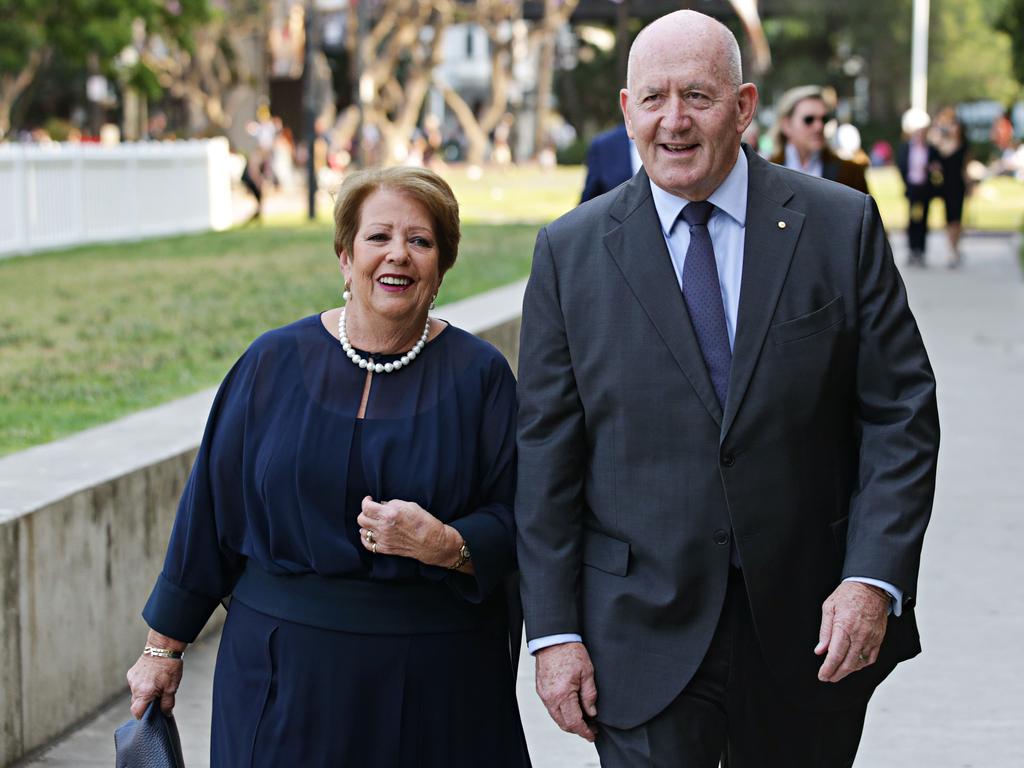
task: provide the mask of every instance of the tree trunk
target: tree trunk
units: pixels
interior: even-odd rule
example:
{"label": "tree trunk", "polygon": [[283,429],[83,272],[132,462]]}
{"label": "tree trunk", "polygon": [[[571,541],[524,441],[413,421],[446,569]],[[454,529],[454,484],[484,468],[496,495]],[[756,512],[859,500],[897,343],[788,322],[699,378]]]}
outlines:
{"label": "tree trunk", "polygon": [[555,65],[556,43],[556,35],[561,26],[567,22],[578,4],[578,0],[545,0],[544,5],[545,10],[540,33],[540,58],[538,67],[537,84],[536,117],[534,139],[534,153],[539,154],[548,143],[549,126]]}
{"label": "tree trunk", "polygon": [[24,91],[31,84],[39,70],[50,57],[50,49],[41,48],[31,52],[25,67],[16,74],[6,74],[0,77],[0,139],[5,138],[11,129],[10,117],[14,104]]}
{"label": "tree trunk", "polygon": [[463,129],[467,143],[467,154],[466,159],[469,164],[480,165],[485,159],[488,146],[488,134],[483,131],[479,122],[469,106],[462,97],[449,86],[445,84],[441,86],[445,102],[455,115]]}

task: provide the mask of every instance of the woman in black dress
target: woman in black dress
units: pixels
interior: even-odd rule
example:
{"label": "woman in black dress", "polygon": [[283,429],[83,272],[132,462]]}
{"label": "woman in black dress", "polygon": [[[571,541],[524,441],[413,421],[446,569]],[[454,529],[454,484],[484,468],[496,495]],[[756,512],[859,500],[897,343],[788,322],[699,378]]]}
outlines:
{"label": "woman in black dress", "polygon": [[232,595],[215,671],[211,757],[212,766],[509,767],[530,766],[513,687],[519,627],[510,620],[504,583],[514,568],[515,381],[505,359],[492,346],[427,314],[446,271],[455,261],[459,239],[458,207],[447,183],[422,168],[366,171],[346,178],[335,205],[335,247],[345,279],[345,305],[266,333],[252,344],[221,384],[173,529],[165,564],[142,615],[151,628],[145,653],[128,674],[136,717],[155,696],[170,710],[182,671],[180,653],[196,636],[222,597]]}
{"label": "woman in black dress", "polygon": [[930,141],[937,150],[942,168],[942,195],[945,205],[946,228],[950,249],[950,257],[947,264],[951,269],[960,266],[962,258],[959,246],[962,230],[962,216],[967,187],[965,172],[968,150],[964,128],[953,107],[947,107],[939,112],[933,125],[933,134]]}

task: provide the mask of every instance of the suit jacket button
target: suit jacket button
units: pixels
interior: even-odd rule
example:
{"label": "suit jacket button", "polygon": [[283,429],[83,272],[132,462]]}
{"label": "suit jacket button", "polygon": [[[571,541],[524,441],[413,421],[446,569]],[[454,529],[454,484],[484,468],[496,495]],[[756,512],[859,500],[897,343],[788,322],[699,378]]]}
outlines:
{"label": "suit jacket button", "polygon": [[722,466],[727,467],[732,467],[735,463],[735,459],[732,453],[723,453],[720,459]]}
{"label": "suit jacket button", "polygon": [[729,541],[729,534],[726,530],[722,529],[718,529],[714,531],[713,538],[715,543],[719,545],[726,545]]}

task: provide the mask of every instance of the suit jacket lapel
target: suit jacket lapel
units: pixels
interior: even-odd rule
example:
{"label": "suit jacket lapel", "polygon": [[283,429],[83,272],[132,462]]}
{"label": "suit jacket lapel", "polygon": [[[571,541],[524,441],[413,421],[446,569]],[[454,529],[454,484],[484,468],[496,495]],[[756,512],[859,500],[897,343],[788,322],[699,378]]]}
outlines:
{"label": "suit jacket lapel", "polygon": [[610,210],[612,218],[621,223],[604,236],[605,245],[624,277],[630,289],[647,314],[662,340],[717,424],[722,425],[722,413],[701,353],[670,258],[650,191],[649,180],[642,168],[622,190]]}
{"label": "suit jacket lapel", "polygon": [[793,194],[778,170],[752,152],[748,152],[749,171],[747,216],[739,306],[728,395],[722,425],[722,439],[726,436],[741,406],[746,393],[787,275],[804,220],[804,214],[783,206]]}

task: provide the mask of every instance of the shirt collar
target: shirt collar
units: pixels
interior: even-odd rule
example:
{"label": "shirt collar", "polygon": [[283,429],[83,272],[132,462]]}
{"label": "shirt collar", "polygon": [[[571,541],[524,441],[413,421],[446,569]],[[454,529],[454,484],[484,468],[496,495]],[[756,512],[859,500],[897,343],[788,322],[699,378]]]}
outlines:
{"label": "shirt collar", "polygon": [[807,162],[806,165],[801,162],[799,152],[794,145],[787,143],[784,148],[785,156],[785,167],[805,172],[809,172],[816,168],[821,168],[823,165],[823,153],[819,151],[812,153]]}
{"label": "shirt collar", "polygon": [[[738,153],[737,160],[729,174],[719,187],[708,197],[708,201],[730,216],[740,227],[744,227],[747,207],[748,162],[741,147]],[[669,237],[673,226],[688,201],[658,187],[653,181],[649,180],[655,206],[665,237]]]}

